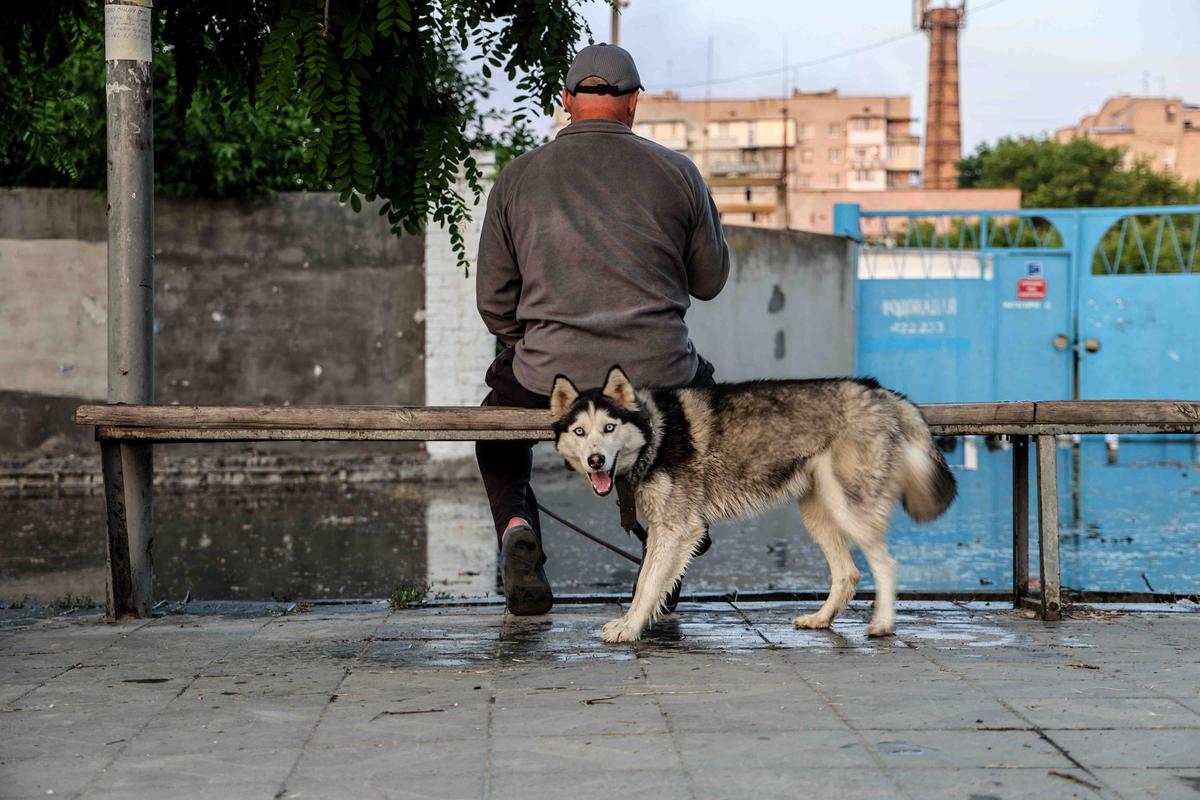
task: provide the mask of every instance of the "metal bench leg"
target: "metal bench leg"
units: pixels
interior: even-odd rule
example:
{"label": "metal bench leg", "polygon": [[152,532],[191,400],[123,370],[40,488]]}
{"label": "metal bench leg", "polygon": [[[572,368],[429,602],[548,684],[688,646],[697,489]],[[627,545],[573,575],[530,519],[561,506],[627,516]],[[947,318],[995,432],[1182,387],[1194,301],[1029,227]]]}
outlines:
{"label": "metal bench leg", "polygon": [[107,616],[113,621],[129,617],[148,617],[152,602],[153,580],[153,512],[152,491],[153,467],[151,446],[142,445],[123,445],[109,441],[101,441],[101,449],[108,536],[107,559]]}
{"label": "metal bench leg", "polygon": [[1057,456],[1055,435],[1037,435],[1036,449],[1037,455],[1037,485],[1039,524],[1040,577],[1041,587],[1041,614],[1043,619],[1049,621],[1059,620],[1061,614],[1057,480]]}
{"label": "metal bench leg", "polygon": [[1021,608],[1025,597],[1028,593],[1029,567],[1029,437],[1025,435],[1015,435],[1011,438],[1013,442],[1012,509],[1013,560],[1013,600],[1014,608]]}

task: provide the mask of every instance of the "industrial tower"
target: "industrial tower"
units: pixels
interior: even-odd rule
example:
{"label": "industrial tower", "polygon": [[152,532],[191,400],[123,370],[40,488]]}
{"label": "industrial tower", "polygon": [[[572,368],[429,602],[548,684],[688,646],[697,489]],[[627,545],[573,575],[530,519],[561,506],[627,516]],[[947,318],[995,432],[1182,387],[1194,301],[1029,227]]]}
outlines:
{"label": "industrial tower", "polygon": [[966,0],[944,0],[935,6],[935,0],[914,0],[914,27],[928,31],[930,41],[926,124],[923,179],[923,187],[927,189],[957,189],[957,163],[961,158],[961,142],[958,63],[958,30],[965,26],[966,12]]}

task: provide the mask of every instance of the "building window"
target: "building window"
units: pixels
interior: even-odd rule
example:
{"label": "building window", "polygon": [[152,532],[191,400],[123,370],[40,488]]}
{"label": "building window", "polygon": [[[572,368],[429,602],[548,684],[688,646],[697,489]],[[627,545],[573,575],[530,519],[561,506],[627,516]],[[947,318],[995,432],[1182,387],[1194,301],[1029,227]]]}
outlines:
{"label": "building window", "polygon": [[836,187],[841,185],[841,175],[837,173],[829,175],[829,182],[830,186]]}
{"label": "building window", "polygon": [[860,161],[866,160],[867,156],[867,149],[863,147],[858,147],[854,149],[854,156],[855,160]]}
{"label": "building window", "polygon": [[810,163],[813,159],[813,152],[811,148],[803,148],[800,152],[800,160],[805,163]]}
{"label": "building window", "polygon": [[830,123],[828,126],[828,134],[831,136],[836,136],[840,135],[841,129],[839,123]]}
{"label": "building window", "polygon": [[805,124],[798,126],[799,138],[804,139],[812,139],[815,135],[815,126],[811,123],[805,123]]}
{"label": "building window", "polygon": [[797,173],[795,177],[795,183],[798,188],[807,188],[812,186],[812,175],[809,173]]}
{"label": "building window", "polygon": [[828,151],[828,161],[831,163],[841,163],[841,150],[838,148],[830,148]]}

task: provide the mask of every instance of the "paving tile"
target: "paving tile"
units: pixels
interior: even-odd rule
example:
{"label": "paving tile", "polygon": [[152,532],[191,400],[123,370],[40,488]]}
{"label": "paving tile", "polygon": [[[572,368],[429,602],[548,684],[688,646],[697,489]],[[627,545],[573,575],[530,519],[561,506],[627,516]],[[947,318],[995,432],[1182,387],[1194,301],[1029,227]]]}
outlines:
{"label": "paving tile", "polygon": [[1140,768],[1172,768],[1200,770],[1200,737],[1195,730],[1140,730],[1133,732],[1123,730],[1077,731],[1062,730],[1048,733],[1051,738],[1085,766],[1100,768],[1113,767]]}
{"label": "paving tile", "polygon": [[665,734],[646,735],[597,735],[518,738],[514,737],[498,738],[493,741],[492,766],[494,776],[509,773],[553,773],[564,776],[580,772],[611,770],[653,770],[668,765],[673,768],[678,764],[670,737]]}
{"label": "paving tile", "polygon": [[1094,776],[1076,768],[1038,768],[983,769],[975,768],[937,769],[917,768],[892,771],[892,776],[914,797],[923,800],[1018,800],[1044,800],[1048,798],[1076,798],[1092,800],[1117,796]]}
{"label": "paving tile", "polygon": [[1177,798],[1193,798],[1200,794],[1200,769],[1121,769],[1103,768],[1093,770],[1094,774],[1106,784],[1124,797],[1132,799],[1165,800]]}
{"label": "paving tile", "polygon": [[767,731],[846,730],[846,724],[821,697],[803,684],[793,685],[784,689],[774,686],[764,687],[752,684],[748,687],[728,684],[713,688],[681,689],[674,693],[660,695],[659,700],[675,732],[746,732]]}
{"label": "paving tile", "polygon": [[893,684],[887,683],[830,691],[823,687],[830,701],[849,724],[863,730],[887,730],[916,728],[937,729],[1008,728],[1030,726],[994,698],[966,683],[947,683],[941,691],[920,690],[911,691],[902,682]]}
{"label": "paving tile", "polygon": [[697,769],[690,772],[697,800],[724,800],[753,797],[757,800],[796,800],[800,798],[821,798],[834,797],[838,800],[877,800],[901,796],[892,778],[871,766],[849,769],[832,769],[819,762],[809,760],[806,753],[797,750],[790,763],[772,763],[767,765],[747,764],[739,768]]}
{"label": "paving tile", "polygon": [[387,746],[435,741],[477,739],[481,741],[486,738],[489,712],[486,703],[457,704],[449,698],[425,697],[396,701],[339,701],[327,707],[312,737],[311,747],[352,747],[379,744]]}
{"label": "paving tile", "polygon": [[1153,698],[1114,698],[1096,697],[1084,699],[1071,697],[1065,698],[1015,701],[1014,706],[1024,716],[1046,730],[1093,728],[1115,728],[1125,730],[1148,728],[1192,728],[1200,738],[1200,715],[1172,700]]}
{"label": "paving tile", "polygon": [[127,752],[132,755],[160,753],[185,754],[189,752],[224,752],[249,748],[278,748],[299,747],[305,740],[328,702],[328,697],[314,695],[296,695],[289,697],[234,697],[179,699],[157,714],[128,745]]}
{"label": "paving tile", "polygon": [[[688,776],[678,769],[672,769],[667,765],[651,770],[625,770],[615,763],[606,768],[589,771],[575,771],[563,776],[566,785],[560,793],[551,791],[546,796],[569,796],[571,800],[611,800],[615,797],[652,797],[656,800],[689,800],[692,796],[688,783]],[[523,774],[504,773],[492,777],[486,797],[492,800],[526,800],[541,795],[543,785]]]}
{"label": "paving tile", "polygon": [[676,738],[685,768],[692,772],[700,770],[736,771],[757,770],[791,770],[797,764],[818,765],[822,768],[876,768],[870,751],[849,731],[811,730],[807,731],[770,731],[721,733],[717,732],[677,734]]}
{"label": "paving tile", "polygon": [[[349,797],[370,796],[405,798],[431,797],[460,799],[480,796],[487,763],[487,744],[481,739],[477,741],[438,741],[372,745],[360,747],[309,748],[297,764],[295,771],[288,779],[286,796],[298,795],[312,797],[341,796]],[[336,788],[335,794],[323,794],[331,788]]]}
{"label": "paving tile", "polygon": [[990,731],[896,730],[887,732],[873,731],[864,732],[869,741],[889,769],[960,767],[997,768],[1026,767],[1067,768],[1074,766],[1058,750],[1033,731]]}
{"label": "paving tile", "polygon": [[84,796],[90,799],[94,797],[215,797],[270,797],[276,792],[295,761],[296,753],[293,749],[250,748],[236,751],[212,752],[197,750],[188,753],[152,752],[123,755],[95,779]]}
{"label": "paving tile", "polygon": [[79,792],[102,770],[109,760],[108,756],[100,750],[82,754],[55,748],[45,750],[27,758],[15,758],[6,746],[0,753],[0,798],[45,798],[52,793],[57,796],[71,796]]}
{"label": "paving tile", "polygon": [[0,757],[6,760],[37,759],[60,755],[64,757],[106,757],[113,752],[113,745],[128,741],[148,722],[157,709],[144,706],[132,706],[127,709],[55,704],[51,706],[0,712]]}
{"label": "paving tile", "polygon": [[664,734],[668,731],[655,695],[646,696],[639,685],[629,687],[557,691],[518,691],[503,689],[496,692],[492,712],[492,735],[499,739],[512,737],[602,734]]}

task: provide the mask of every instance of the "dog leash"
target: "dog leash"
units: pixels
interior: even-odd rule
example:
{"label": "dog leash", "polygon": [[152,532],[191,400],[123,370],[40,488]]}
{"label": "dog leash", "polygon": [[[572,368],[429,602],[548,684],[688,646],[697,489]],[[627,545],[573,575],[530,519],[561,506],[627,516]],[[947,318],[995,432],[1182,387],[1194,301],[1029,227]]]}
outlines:
{"label": "dog leash", "polygon": [[641,559],[631,553],[613,545],[578,526],[547,508],[539,502],[538,509],[565,526],[617,554],[639,565],[642,563]]}

